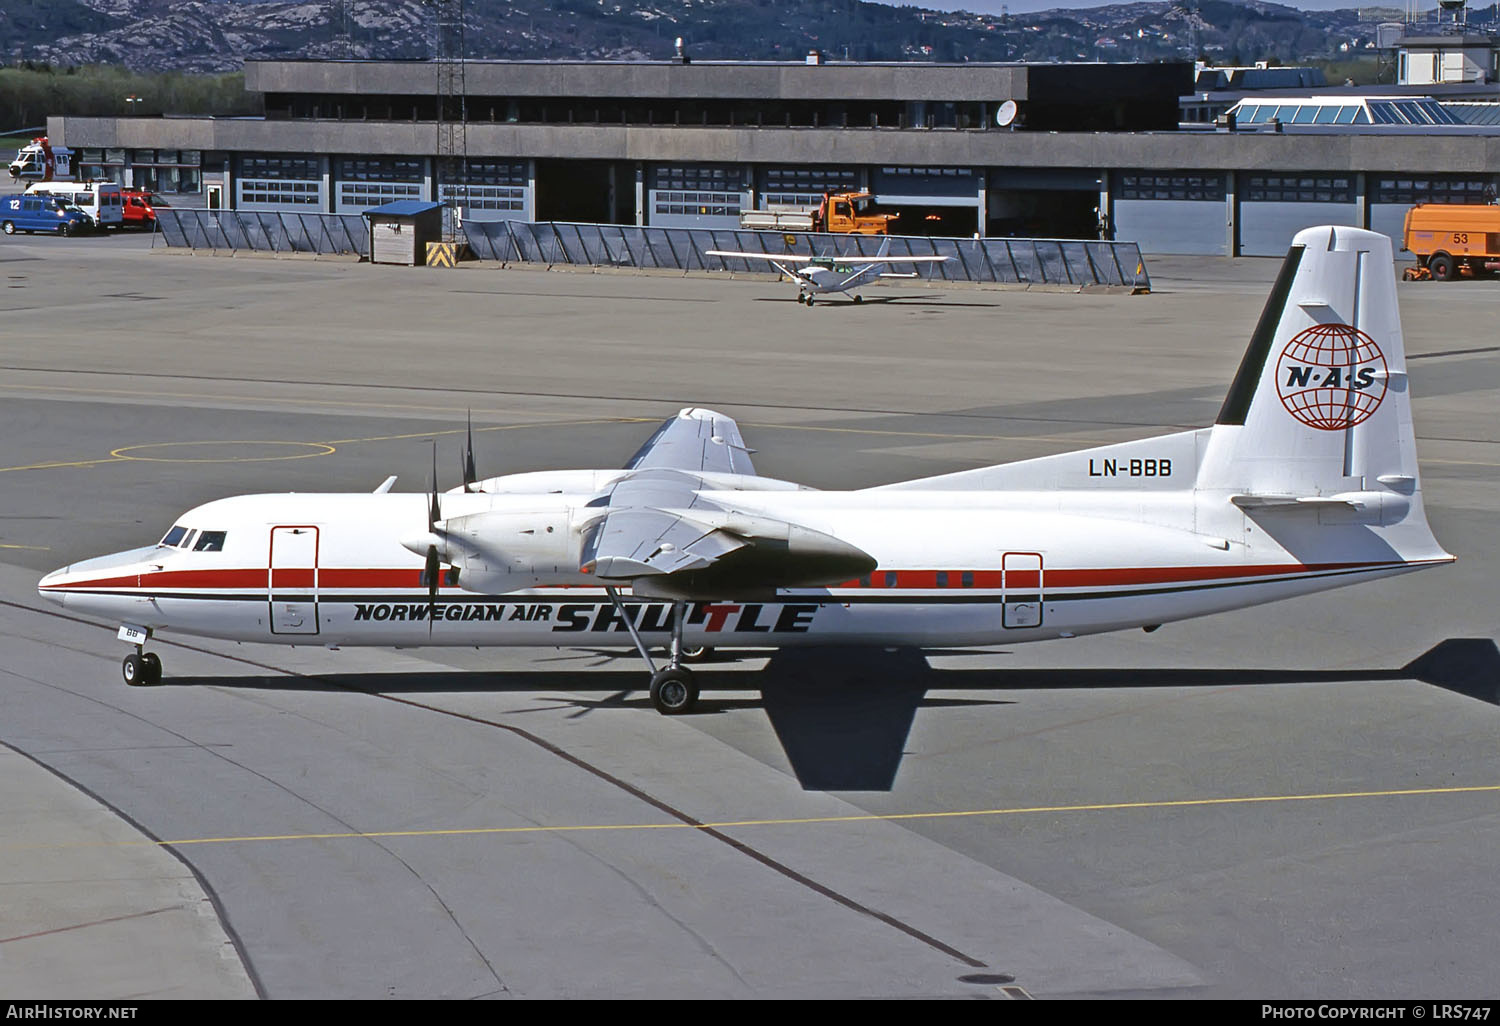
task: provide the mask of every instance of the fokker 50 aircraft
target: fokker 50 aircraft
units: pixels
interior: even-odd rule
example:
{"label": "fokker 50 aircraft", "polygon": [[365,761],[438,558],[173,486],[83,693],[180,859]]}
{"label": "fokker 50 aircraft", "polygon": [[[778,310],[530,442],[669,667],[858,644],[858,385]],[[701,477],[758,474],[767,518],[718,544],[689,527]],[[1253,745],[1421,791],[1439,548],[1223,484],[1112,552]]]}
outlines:
{"label": "fokker 50 aircraft", "polygon": [[[887,265],[904,265],[943,263],[951,258],[944,256],[887,256],[891,241],[887,238],[874,258],[840,258],[709,250],[704,254],[728,258],[767,261],[798,284],[798,301],[811,307],[817,294],[847,292],[881,278],[918,278],[917,272],[884,272],[880,269]],[[852,298],[857,303],[863,299],[856,293]]]}
{"label": "fokker 50 aircraft", "polygon": [[[1429,530],[1423,509],[1390,244],[1382,234],[1324,226],[1297,234],[1213,427],[856,491],[820,491],[756,475],[735,422],[713,411],[688,408],[666,421],[622,469],[526,473],[477,481],[468,459],[464,487],[439,495],[377,493],[254,495],[216,500],[185,513],[156,545],[73,564],[43,577],[39,593],[68,609],[121,623],[120,638],[137,647],[123,662],[128,684],[157,681],[162,664],[144,645],[158,631],[270,643],[385,646],[633,644],[651,669],[650,696],[662,713],[687,713],[699,695],[683,647],[800,645],[983,646],[1142,628],[1382,578],[1452,561]],[[658,670],[649,651],[665,644],[668,664]]]}

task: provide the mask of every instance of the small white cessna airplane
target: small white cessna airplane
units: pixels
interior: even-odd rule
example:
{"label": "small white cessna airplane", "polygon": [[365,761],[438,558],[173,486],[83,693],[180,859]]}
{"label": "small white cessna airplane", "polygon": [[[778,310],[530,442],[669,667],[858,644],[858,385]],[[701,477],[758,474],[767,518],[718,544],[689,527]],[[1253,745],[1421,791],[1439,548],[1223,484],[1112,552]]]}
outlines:
{"label": "small white cessna airplane", "polygon": [[[661,713],[687,713],[699,692],[682,659],[685,646],[849,644],[952,647],[1018,643],[1161,624],[1376,579],[1453,561],[1429,530],[1423,509],[1389,239],[1342,226],[1298,233],[1213,427],[857,491],[827,492],[756,476],[735,422],[710,410],[686,409],[664,423],[623,469],[535,472],[475,481],[471,444],[464,487],[439,495],[377,493],[256,495],[220,499],[189,511],[153,546],[75,563],[42,578],[39,593],[73,611],[109,618],[136,649],[123,660],[127,684],[158,681],[161,661],[143,647],[157,631],[268,643],[382,646],[633,644],[651,669],[650,696]],[[668,664],[658,670],[648,649],[667,646]]]}
{"label": "small white cessna airplane", "polygon": [[[887,238],[874,258],[856,257],[846,258],[786,255],[731,251],[707,250],[704,254],[726,258],[767,261],[798,284],[798,302],[811,307],[817,294],[847,292],[881,278],[918,278],[917,272],[883,272],[879,269],[887,265],[906,265],[943,263],[951,258],[944,256],[888,256],[891,241]],[[852,298],[857,304],[863,298],[856,293]]]}

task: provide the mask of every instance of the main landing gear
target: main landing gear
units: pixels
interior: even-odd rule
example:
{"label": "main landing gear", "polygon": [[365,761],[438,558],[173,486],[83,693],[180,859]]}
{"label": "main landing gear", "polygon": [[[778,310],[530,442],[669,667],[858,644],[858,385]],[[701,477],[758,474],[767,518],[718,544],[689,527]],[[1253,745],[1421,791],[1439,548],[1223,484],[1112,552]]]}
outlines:
{"label": "main landing gear", "polygon": [[162,662],[157,654],[143,651],[142,646],[137,646],[136,651],[126,656],[122,664],[122,675],[126,684],[132,686],[145,686],[159,684],[162,676]]}
{"label": "main landing gear", "polygon": [[669,663],[665,668],[658,669],[621,603],[616,590],[610,587],[606,589],[610,599],[628,629],[637,650],[651,671],[650,697],[657,711],[665,715],[679,715],[691,712],[700,696],[693,671],[683,665],[685,654],[682,638],[688,604],[680,599],[673,602],[672,636],[669,651]]}

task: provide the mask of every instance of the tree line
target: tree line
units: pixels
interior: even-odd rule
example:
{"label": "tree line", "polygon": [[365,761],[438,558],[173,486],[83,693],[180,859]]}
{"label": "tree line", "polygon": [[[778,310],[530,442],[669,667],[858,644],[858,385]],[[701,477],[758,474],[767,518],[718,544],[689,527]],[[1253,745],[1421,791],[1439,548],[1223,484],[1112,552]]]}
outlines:
{"label": "tree line", "polygon": [[58,68],[25,60],[14,66],[0,67],[0,133],[44,125],[48,116],[160,116],[166,114],[209,115],[255,115],[263,112],[260,94],[245,93],[243,73],[199,74],[179,72],[139,73],[120,66],[94,65]]}

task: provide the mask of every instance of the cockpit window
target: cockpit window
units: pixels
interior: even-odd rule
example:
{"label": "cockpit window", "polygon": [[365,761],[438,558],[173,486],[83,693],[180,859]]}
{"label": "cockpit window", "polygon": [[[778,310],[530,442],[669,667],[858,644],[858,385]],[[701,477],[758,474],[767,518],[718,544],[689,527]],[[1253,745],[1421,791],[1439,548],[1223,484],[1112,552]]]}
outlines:
{"label": "cockpit window", "polygon": [[180,525],[174,525],[160,541],[158,545],[168,547],[176,547],[182,540],[187,533],[187,529]]}
{"label": "cockpit window", "polygon": [[190,529],[187,537],[182,540],[178,547],[185,549],[190,549],[197,534],[198,533],[196,529]]}
{"label": "cockpit window", "polygon": [[202,531],[194,547],[194,551],[222,551],[226,535],[226,531]]}

